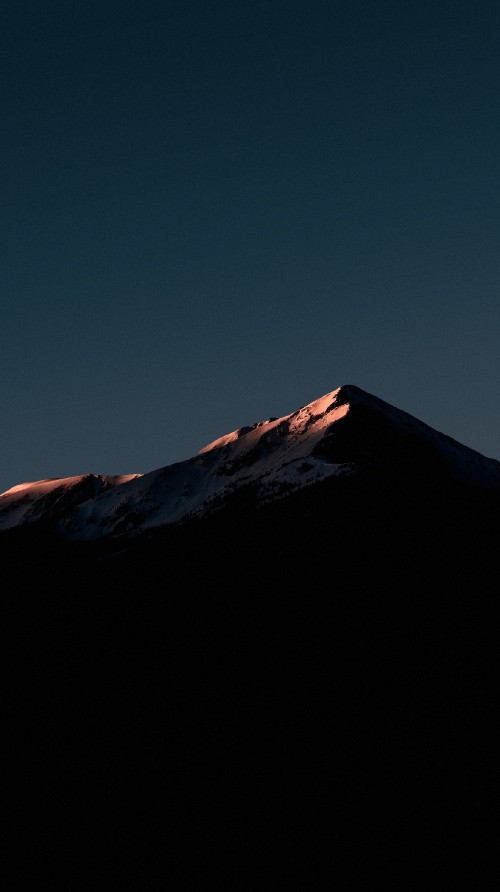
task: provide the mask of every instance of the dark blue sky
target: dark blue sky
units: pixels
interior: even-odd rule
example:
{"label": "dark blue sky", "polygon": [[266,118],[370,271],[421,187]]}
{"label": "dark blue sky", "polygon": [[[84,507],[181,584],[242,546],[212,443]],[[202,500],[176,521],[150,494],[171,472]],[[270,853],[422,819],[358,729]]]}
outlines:
{"label": "dark blue sky", "polygon": [[1,219],[0,491],[23,480],[88,472],[113,473],[144,471],[190,456],[208,441],[243,424],[286,413],[344,383],[355,383],[487,454],[500,459],[500,8],[496,2],[293,2],[83,0],[5,3],[1,31]]}

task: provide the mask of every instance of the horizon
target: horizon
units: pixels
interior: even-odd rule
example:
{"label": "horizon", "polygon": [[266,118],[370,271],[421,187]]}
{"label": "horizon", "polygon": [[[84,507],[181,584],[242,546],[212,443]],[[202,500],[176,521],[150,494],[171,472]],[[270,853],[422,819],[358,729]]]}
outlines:
{"label": "horizon", "polygon": [[[280,420],[304,407],[319,401],[346,388],[354,388],[362,393],[380,400],[390,406],[405,414],[409,415],[438,433],[451,437],[446,431],[436,428],[399,406],[394,406],[378,395],[370,392],[353,384],[343,384],[333,390],[323,394],[306,403],[296,407],[291,413],[286,413],[282,416],[271,416],[254,421],[249,425],[240,425],[230,431],[226,431],[211,441],[205,444],[191,454],[179,459],[180,462],[188,461],[196,455],[210,450],[221,440],[223,440],[244,427],[249,427],[263,423],[269,420]],[[179,462],[175,461],[141,471],[134,471],[124,474],[104,473],[89,470],[71,475],[63,475],[20,481],[4,489],[0,489],[0,495],[4,495],[12,490],[21,489],[26,486],[42,483],[47,483],[58,480],[65,480],[90,476],[103,477],[120,476],[133,479]],[[487,458],[492,458],[453,437],[451,439],[468,448],[472,449]]]}
{"label": "horizon", "polygon": [[7,3],[0,37],[3,58],[2,235],[0,492],[30,480],[94,473],[110,475],[144,472],[188,458],[226,431],[294,411],[347,380],[488,457],[500,460],[500,253],[500,140],[498,129],[500,7],[493,3],[411,1],[401,8],[388,0],[304,4],[294,0],[243,2],[76,0],[70,5],[55,1]]}

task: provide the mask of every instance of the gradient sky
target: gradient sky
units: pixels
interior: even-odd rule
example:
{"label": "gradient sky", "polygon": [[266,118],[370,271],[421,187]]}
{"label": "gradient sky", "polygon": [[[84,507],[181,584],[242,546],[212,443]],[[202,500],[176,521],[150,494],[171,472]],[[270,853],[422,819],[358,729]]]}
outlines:
{"label": "gradient sky", "polygon": [[344,383],[356,384],[490,456],[500,458],[500,7],[497,2],[366,2],[167,0],[6,1],[1,10],[1,204],[0,491],[25,480],[74,474],[143,472],[191,456],[205,443],[241,425],[289,412]]}

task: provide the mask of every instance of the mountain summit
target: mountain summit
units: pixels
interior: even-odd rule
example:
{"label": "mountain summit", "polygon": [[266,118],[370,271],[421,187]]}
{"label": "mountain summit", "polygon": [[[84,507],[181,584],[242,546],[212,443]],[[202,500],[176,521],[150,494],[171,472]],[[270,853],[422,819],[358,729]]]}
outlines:
{"label": "mountain summit", "polygon": [[69,538],[92,540],[106,536],[129,535],[144,530],[178,522],[188,517],[205,515],[243,498],[262,505],[335,479],[365,475],[384,477],[386,481],[404,479],[428,481],[435,476],[483,488],[500,488],[500,464],[462,445],[406,413],[352,385],[345,385],[282,417],[275,417],[236,430],[217,439],[204,447],[192,458],[145,474],[106,478],[92,475],[26,484],[12,489],[0,496],[0,529],[42,519],[57,518],[60,530]]}
{"label": "mountain summit", "polygon": [[[15,713],[27,722],[17,740],[29,748],[19,771],[39,800],[54,802],[54,790],[77,791],[78,811],[98,827],[100,850],[115,838],[117,815],[124,815],[126,841],[130,840],[130,815],[170,814],[184,838],[198,838],[201,814],[209,830],[206,838],[217,852],[231,825],[246,841],[249,814],[255,827],[268,819],[259,852],[288,821],[330,844],[342,826],[367,827],[370,840],[381,826],[380,845],[393,859],[393,834],[403,824],[419,842],[428,831],[441,846],[443,826],[486,827],[493,852],[498,831],[498,658],[499,642],[497,517],[500,489],[500,463],[486,458],[357,387],[348,384],[283,417],[267,419],[219,437],[187,460],[135,477],[82,476],[19,485],[0,496],[3,597],[15,618],[5,639],[13,656],[8,678],[28,679],[21,696],[14,690]],[[395,831],[386,832],[380,815],[393,814]],[[166,838],[162,827],[158,850],[164,859]],[[101,792],[109,776],[108,800]]]}

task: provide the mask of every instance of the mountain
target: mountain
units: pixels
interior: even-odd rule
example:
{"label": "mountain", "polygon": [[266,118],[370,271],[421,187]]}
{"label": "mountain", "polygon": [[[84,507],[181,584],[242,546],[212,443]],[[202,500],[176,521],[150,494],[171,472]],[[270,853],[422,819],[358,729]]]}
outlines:
{"label": "mountain", "polygon": [[384,473],[388,485],[396,478],[407,477],[411,480],[435,475],[479,488],[500,491],[500,463],[487,458],[429,427],[406,413],[349,384],[339,388],[284,417],[272,418],[234,431],[205,446],[194,458],[145,474],[116,477],[84,476],[17,486],[0,496],[0,530],[36,520],[60,519],[59,529],[69,538],[92,540],[107,536],[128,535],[219,510],[244,494],[256,504],[264,505],[329,480],[369,473],[373,477]]}
{"label": "mountain", "polygon": [[0,495],[0,531],[39,520],[52,520],[66,515],[78,504],[95,498],[111,488],[130,481],[141,475],[104,476],[92,474],[61,478],[53,478],[16,485]]}
{"label": "mountain", "polygon": [[[430,857],[449,846],[454,861],[460,837],[470,849],[477,837],[494,852],[500,824],[499,737],[499,647],[500,637],[498,524],[500,465],[350,384],[288,415],[242,428],[217,440],[186,461],[132,479],[84,477],[26,485],[1,497],[2,608],[13,719],[4,714],[5,738],[13,743],[16,789],[9,815],[37,814],[37,837],[59,881],[74,885],[75,865],[89,865],[89,886],[105,865],[113,886],[122,875],[124,851],[138,853],[137,884],[156,886],[166,863],[177,865],[176,888],[199,888],[208,858],[230,871],[238,888],[251,873],[254,887],[282,886],[283,870],[306,845],[309,852],[299,888],[325,884],[311,875],[315,863],[328,870],[347,843],[356,854],[349,862],[350,885],[407,886],[413,864],[400,846],[404,838]],[[275,867],[272,879],[261,853],[271,852]],[[41,872],[27,851],[36,886]],[[69,853],[70,866],[64,874],[62,853]]]}

